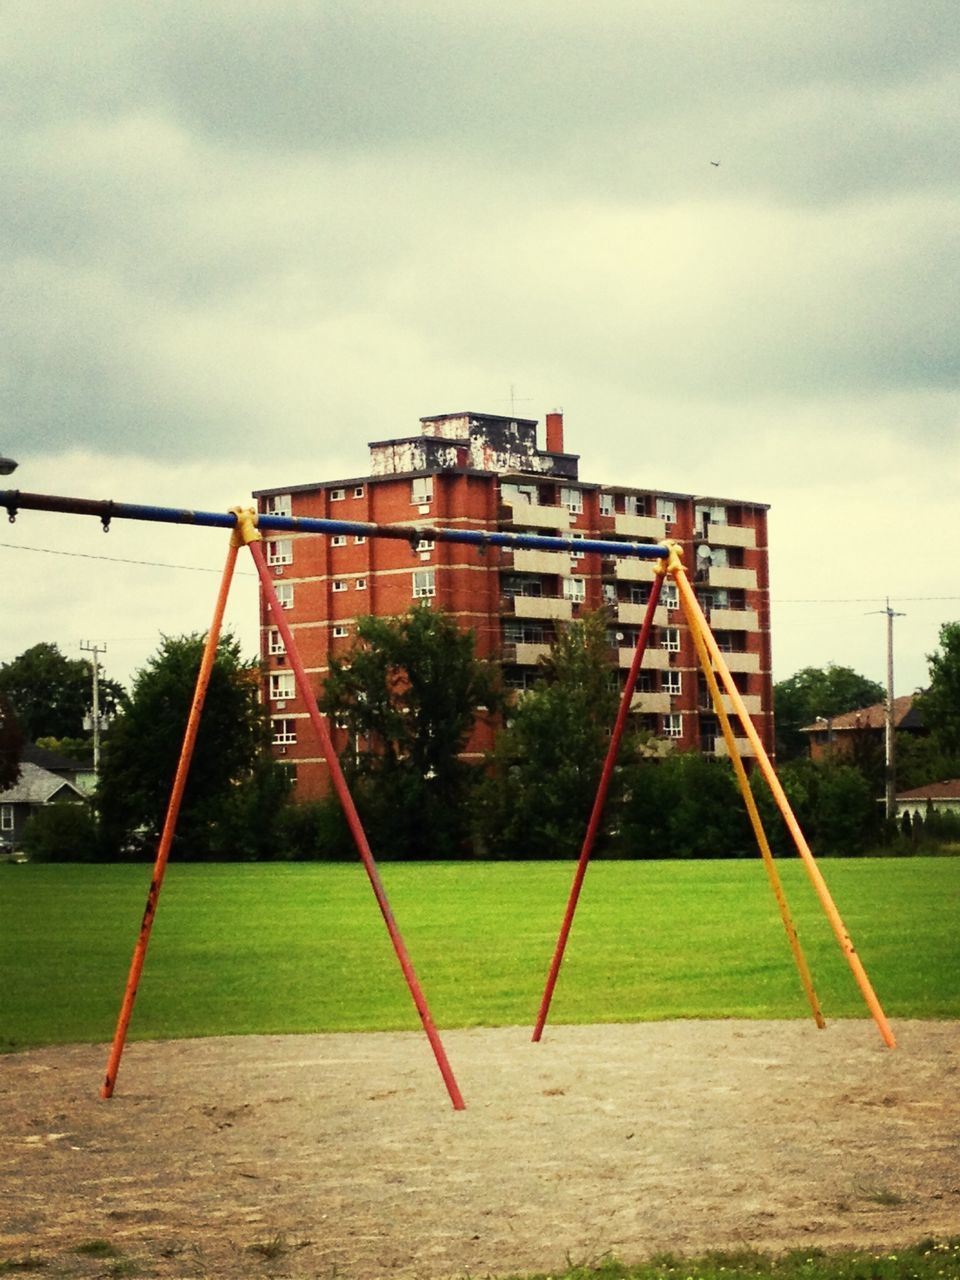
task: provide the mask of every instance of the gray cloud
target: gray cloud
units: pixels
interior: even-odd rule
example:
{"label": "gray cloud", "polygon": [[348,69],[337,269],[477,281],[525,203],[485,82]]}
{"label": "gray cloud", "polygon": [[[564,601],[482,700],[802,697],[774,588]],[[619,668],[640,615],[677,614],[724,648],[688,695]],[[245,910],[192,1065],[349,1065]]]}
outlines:
{"label": "gray cloud", "polygon": [[[222,468],[235,458],[246,487],[364,471],[367,440],[413,431],[421,413],[516,406],[535,417],[561,402],[591,477],[627,470],[639,481],[779,502],[781,548],[802,542],[804,511],[843,508],[830,477],[853,478],[892,504],[891,473],[914,509],[942,516],[942,478],[957,461],[958,388],[960,27],[953,2],[748,3],[533,0],[509,8],[446,0],[237,0],[203,3],[78,0],[78,4],[0,9],[0,185],[0,451],[19,457],[24,488],[80,448],[92,456],[83,474],[119,498],[138,458],[174,503],[186,464]],[[953,565],[929,565],[931,595]],[[803,559],[782,548],[779,561],[801,575]],[[866,500],[856,508],[856,529],[870,523]]]}

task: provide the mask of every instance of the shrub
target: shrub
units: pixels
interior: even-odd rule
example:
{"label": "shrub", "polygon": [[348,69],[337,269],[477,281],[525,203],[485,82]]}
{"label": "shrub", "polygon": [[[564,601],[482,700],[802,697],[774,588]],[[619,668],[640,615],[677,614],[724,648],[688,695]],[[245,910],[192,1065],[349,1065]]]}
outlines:
{"label": "shrub", "polygon": [[22,843],[25,851],[36,861],[60,861],[85,862],[96,861],[99,855],[98,834],[96,824],[90,810],[84,804],[62,803],[43,807],[31,816],[24,827]]}

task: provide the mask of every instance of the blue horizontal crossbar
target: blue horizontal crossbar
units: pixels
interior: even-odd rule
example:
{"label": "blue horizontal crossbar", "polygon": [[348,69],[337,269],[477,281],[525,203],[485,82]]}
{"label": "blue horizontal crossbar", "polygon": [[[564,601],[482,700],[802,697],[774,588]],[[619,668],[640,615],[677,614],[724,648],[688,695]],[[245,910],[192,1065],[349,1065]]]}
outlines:
{"label": "blue horizontal crossbar", "polygon": [[[631,557],[654,560],[666,558],[670,552],[666,545],[482,530],[452,529],[421,525],[406,525],[260,514],[256,524],[263,533],[298,532],[324,534],[342,534],[399,539],[414,543],[424,540],[458,543],[483,548],[495,546],[561,552],[590,552],[608,556]],[[27,493],[16,490],[0,490],[0,503],[12,520],[20,510],[36,510],[93,516],[100,519],[106,529],[114,518],[233,529],[237,523],[234,512],[222,513]]]}

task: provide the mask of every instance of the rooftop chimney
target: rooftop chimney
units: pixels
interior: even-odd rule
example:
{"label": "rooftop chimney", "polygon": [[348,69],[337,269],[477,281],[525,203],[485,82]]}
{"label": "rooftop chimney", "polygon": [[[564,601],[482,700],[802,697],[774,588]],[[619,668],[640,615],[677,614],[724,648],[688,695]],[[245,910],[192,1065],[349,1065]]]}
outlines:
{"label": "rooftop chimney", "polygon": [[546,452],[551,453],[564,453],[563,423],[563,411],[554,411],[546,413]]}

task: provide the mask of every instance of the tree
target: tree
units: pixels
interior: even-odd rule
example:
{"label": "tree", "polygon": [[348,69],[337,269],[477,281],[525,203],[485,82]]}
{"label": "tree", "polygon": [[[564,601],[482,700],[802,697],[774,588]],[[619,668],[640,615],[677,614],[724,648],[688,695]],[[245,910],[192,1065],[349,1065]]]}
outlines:
{"label": "tree", "polygon": [[460,758],[478,716],[494,714],[499,702],[498,668],[475,657],[473,632],[462,631],[447,614],[419,605],[400,617],[389,618],[369,616],[359,619],[354,645],[343,659],[333,658],[318,704],[326,715],[347,730],[348,742],[342,761],[372,844],[395,856],[449,856],[463,850],[469,834],[469,794],[476,770]]}
{"label": "tree", "polygon": [[941,624],[939,635],[940,648],[928,656],[929,672],[929,686],[918,700],[920,710],[942,753],[955,759],[960,756],[960,621]]}
{"label": "tree", "polygon": [[[86,660],[65,658],[56,644],[44,642],[33,646],[11,661],[0,666],[0,692],[7,696],[14,709],[25,737],[32,742],[43,736],[59,738],[84,736],[84,719],[92,711],[92,674],[90,665]],[[99,682],[99,702],[101,715],[113,715],[122,705],[126,696],[121,684],[102,677]]]}
{"label": "tree", "polygon": [[0,694],[0,790],[4,790],[15,785],[20,775],[20,761],[23,744],[23,734],[16,716],[10,703],[4,694]]}
{"label": "tree", "polygon": [[[136,676],[129,704],[113,726],[104,754],[98,796],[105,851],[114,857],[136,835],[150,848],[154,847],[162,827],[181,749],[204,647],[204,636],[164,637],[158,652]],[[226,634],[219,640],[178,822],[177,849],[183,857],[228,856],[236,852],[224,837],[242,799],[242,788],[261,787],[260,770],[280,767],[269,762],[269,725],[258,698],[259,672],[257,665],[243,661],[236,639]],[[245,823],[267,829],[273,820],[277,795],[269,786],[267,811],[245,814]]]}
{"label": "tree", "polygon": [[[778,777],[797,821],[814,854],[850,855],[860,853],[882,834],[882,812],[867,780],[856,766],[830,756],[816,763],[802,758],[778,767]],[[751,785],[771,848],[778,854],[794,852],[795,847],[761,773],[758,769],[751,777]]]}
{"label": "tree", "polygon": [[783,762],[806,754],[806,740],[799,730],[820,717],[826,718],[875,704],[886,697],[883,686],[857,673],[852,668],[830,664],[825,668],[806,667],[774,686],[774,701],[777,756]]}
{"label": "tree", "polygon": [[620,837],[625,852],[631,857],[660,858],[668,857],[701,858],[746,856],[757,849],[746,809],[730,762],[708,759],[697,752],[673,753],[659,760],[646,760],[631,772],[629,793],[625,801]]}
{"label": "tree", "polygon": [[[480,790],[479,823],[485,844],[494,853],[525,857],[559,857],[577,854],[589,819],[618,706],[616,671],[606,635],[606,615],[601,609],[564,628],[541,666],[541,675],[533,689],[527,691],[517,703],[498,738],[490,762],[490,771]],[[622,794],[622,773],[618,773],[607,802],[607,831]],[[621,751],[621,762],[629,758],[632,745],[626,734]]]}

